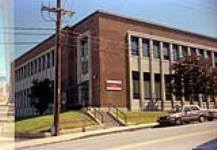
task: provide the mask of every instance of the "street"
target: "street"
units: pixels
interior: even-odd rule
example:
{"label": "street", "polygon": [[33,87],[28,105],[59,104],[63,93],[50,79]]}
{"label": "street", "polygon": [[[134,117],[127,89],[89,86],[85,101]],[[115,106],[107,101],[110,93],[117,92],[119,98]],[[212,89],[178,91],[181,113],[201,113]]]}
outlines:
{"label": "street", "polygon": [[[74,149],[79,150],[100,150],[104,149],[109,150],[156,150],[189,150],[195,148],[213,140],[217,138],[217,121],[212,121],[214,122],[197,123],[184,125],[180,126],[164,127],[159,127],[128,132],[125,132],[107,135],[93,137],[82,139],[64,142],[39,146],[40,147],[26,148],[29,150],[70,150]],[[212,146],[211,150],[214,150],[217,146],[216,140],[214,144],[216,146]]]}

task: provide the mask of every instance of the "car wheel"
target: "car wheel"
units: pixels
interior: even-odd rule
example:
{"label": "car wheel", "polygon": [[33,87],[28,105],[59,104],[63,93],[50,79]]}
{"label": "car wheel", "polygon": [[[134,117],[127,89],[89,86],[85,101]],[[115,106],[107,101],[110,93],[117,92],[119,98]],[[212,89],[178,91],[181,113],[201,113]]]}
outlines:
{"label": "car wheel", "polygon": [[200,122],[205,122],[205,117],[204,116],[200,116],[198,120]]}
{"label": "car wheel", "polygon": [[175,121],[175,124],[178,125],[182,125],[183,123],[181,118],[177,118]]}
{"label": "car wheel", "polygon": [[213,121],[214,117],[214,116],[211,112],[209,116],[207,119],[209,121]]}
{"label": "car wheel", "polygon": [[209,121],[213,121],[213,117],[208,117],[207,120]]}

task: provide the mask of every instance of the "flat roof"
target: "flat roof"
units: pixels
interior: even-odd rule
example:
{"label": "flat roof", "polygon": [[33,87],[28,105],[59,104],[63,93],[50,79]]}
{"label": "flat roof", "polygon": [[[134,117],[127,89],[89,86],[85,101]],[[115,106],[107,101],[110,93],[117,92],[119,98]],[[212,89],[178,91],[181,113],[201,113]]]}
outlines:
{"label": "flat roof", "polygon": [[130,20],[137,22],[148,24],[161,27],[167,28],[173,30],[181,31],[182,32],[191,34],[197,36],[199,36],[212,39],[217,40],[217,37],[211,36],[210,36],[203,34],[198,33],[189,31],[190,30],[185,30],[178,28],[165,25],[157,23],[152,22],[137,18],[138,17],[132,17],[124,15],[116,14],[118,13],[111,12],[104,10],[98,10],[94,12],[97,13],[102,13],[102,14],[114,16]]}
{"label": "flat roof", "polygon": [[[63,28],[63,30],[69,28],[73,28],[77,26],[88,19],[98,14],[102,14],[106,15],[113,16],[129,20],[136,22],[147,24],[154,25],[152,26],[162,27],[170,30],[174,30],[180,32],[181,32],[195,36],[205,38],[207,38],[211,40],[217,40],[217,37],[214,37],[201,34],[185,30],[173,27],[160,24],[151,22],[136,18],[137,17],[131,17],[123,15],[118,14],[111,12],[103,10],[99,9],[101,10],[97,10],[94,12],[85,17],[73,25],[71,26],[67,26]],[[52,35],[48,37],[48,38],[44,40],[39,44],[35,46],[28,51],[17,58],[16,57],[15,62],[19,59],[20,59],[29,53],[34,50],[38,47],[45,43],[49,40],[53,38],[54,38],[55,34]]]}

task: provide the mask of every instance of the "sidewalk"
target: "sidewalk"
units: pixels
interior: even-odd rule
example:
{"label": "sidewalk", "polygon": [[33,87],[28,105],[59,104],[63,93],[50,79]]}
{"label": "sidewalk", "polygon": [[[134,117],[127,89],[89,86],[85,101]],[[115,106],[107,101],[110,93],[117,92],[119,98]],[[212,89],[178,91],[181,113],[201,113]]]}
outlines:
{"label": "sidewalk", "polygon": [[93,131],[83,132],[70,134],[65,134],[55,137],[48,137],[40,139],[36,139],[23,141],[16,142],[16,149],[26,148],[31,147],[39,146],[40,145],[56,143],[72,140],[84,138],[94,136],[96,136],[108,134],[121,132],[130,131],[141,129],[150,128],[157,125],[157,123],[153,123],[151,124],[135,125],[123,127],[117,127],[106,129],[101,129]]}

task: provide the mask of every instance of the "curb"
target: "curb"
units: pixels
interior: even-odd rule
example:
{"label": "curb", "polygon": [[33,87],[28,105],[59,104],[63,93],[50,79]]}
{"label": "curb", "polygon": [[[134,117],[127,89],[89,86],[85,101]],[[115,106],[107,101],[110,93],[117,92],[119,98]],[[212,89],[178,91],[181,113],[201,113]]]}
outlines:
{"label": "curb", "polygon": [[[52,137],[51,133],[49,132],[46,132],[42,133],[16,133],[15,136],[16,138],[25,139],[36,139],[43,138]],[[104,126],[96,125],[95,126],[91,126],[83,128],[68,129],[60,131],[60,135],[69,134],[74,134],[84,132],[83,130],[85,130],[85,132],[88,132],[93,130],[102,129],[103,127]]]}
{"label": "curb", "polygon": [[136,125],[124,127],[116,127],[108,129],[102,129],[93,131],[83,132],[84,133],[69,134],[61,135],[57,137],[50,137],[46,138],[29,140],[25,141],[17,142],[16,145],[16,149],[20,150],[18,149],[28,148],[40,146],[48,144],[59,143],[68,141],[73,140],[74,140],[91,137],[104,135],[108,134],[112,134],[116,133],[134,131],[136,130],[150,128],[157,125],[157,123],[152,123],[150,124]]}

